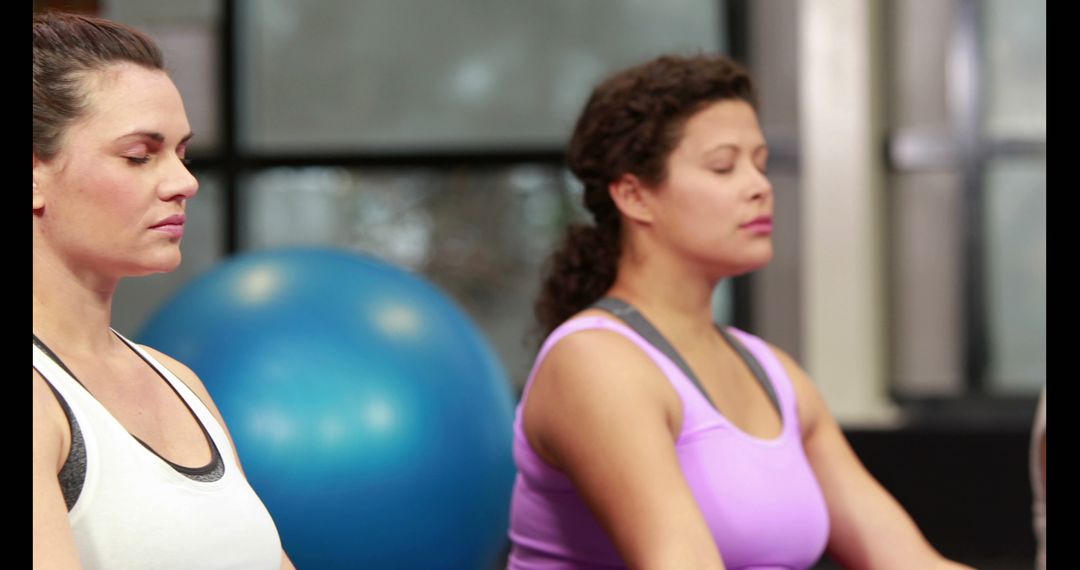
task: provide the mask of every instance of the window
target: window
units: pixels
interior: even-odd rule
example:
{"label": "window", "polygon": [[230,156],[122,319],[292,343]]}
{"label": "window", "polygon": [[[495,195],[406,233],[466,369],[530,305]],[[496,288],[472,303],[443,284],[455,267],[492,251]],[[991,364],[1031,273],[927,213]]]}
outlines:
{"label": "window", "polygon": [[894,393],[901,398],[967,396],[977,398],[1033,397],[1045,381],[1046,313],[1045,2],[955,0],[950,3],[908,0],[890,4],[889,22],[894,25],[890,156],[891,178],[890,194],[893,314],[896,323],[893,360]]}
{"label": "window", "polygon": [[[184,241],[185,261],[201,260],[181,273],[125,282],[115,319],[118,330],[135,333],[150,311],[200,271],[236,252],[298,244],[344,247],[379,257],[424,275],[460,302],[493,342],[515,384],[523,383],[539,340],[531,336],[533,299],[539,286],[539,266],[568,221],[584,219],[577,182],[562,168],[564,144],[592,85],[610,72],[665,52],[714,52],[728,48],[728,4],[711,0],[581,2],[572,0],[521,3],[459,2],[371,2],[201,1],[185,3],[112,0],[102,3],[100,14],[145,29],[161,43],[197,134],[190,156],[210,200],[199,199],[217,225],[202,239]],[[717,290],[717,316],[738,321],[732,307],[733,287],[726,285]]]}

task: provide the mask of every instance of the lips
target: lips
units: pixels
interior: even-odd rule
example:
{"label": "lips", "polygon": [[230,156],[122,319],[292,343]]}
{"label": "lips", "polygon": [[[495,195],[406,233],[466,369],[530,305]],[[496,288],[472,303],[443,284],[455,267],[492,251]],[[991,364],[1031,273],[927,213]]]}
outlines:
{"label": "lips", "polygon": [[772,216],[761,216],[739,226],[742,228],[757,233],[771,233],[773,224],[772,223]]}
{"label": "lips", "polygon": [[184,225],[186,221],[186,216],[182,214],[177,214],[168,217],[151,226],[151,229],[161,231],[166,233],[173,237],[182,237],[184,230]]}

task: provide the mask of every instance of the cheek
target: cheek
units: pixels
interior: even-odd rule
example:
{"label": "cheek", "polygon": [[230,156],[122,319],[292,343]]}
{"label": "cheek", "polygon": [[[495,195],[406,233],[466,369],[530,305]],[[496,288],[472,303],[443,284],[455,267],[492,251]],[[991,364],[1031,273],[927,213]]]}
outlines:
{"label": "cheek", "polygon": [[141,219],[140,205],[124,185],[122,180],[97,171],[92,175],[88,172],[86,177],[80,180],[71,182],[53,206],[54,220],[59,223],[82,227],[82,231],[98,235],[105,233],[118,233],[128,224]]}
{"label": "cheek", "polygon": [[80,172],[73,172],[72,182],[71,186],[82,199],[97,201],[103,205],[118,205],[131,195],[131,176],[123,172],[118,172],[116,168],[110,168],[99,166],[84,169]]}
{"label": "cheek", "polygon": [[719,189],[704,189],[688,195],[681,206],[687,220],[703,231],[730,231],[735,223],[736,212],[735,203]]}

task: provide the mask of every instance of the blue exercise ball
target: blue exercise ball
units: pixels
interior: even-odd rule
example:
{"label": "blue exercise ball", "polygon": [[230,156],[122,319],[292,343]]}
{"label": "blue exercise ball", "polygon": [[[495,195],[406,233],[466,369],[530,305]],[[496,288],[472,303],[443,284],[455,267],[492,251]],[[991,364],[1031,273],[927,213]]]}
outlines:
{"label": "blue exercise ball", "polygon": [[334,249],[300,248],[257,252],[234,257],[194,280],[153,315],[137,338],[185,363],[200,376],[226,419],[250,481],[275,519],[285,548],[299,568],[448,569],[487,570],[503,553],[514,470],[511,452],[513,401],[506,373],[478,327],[444,293],[418,276],[370,257]]}

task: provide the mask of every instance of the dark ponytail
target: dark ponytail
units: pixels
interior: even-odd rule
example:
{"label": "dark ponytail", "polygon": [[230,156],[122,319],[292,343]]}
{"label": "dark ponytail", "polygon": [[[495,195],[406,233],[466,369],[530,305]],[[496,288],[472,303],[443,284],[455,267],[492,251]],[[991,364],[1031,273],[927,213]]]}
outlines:
{"label": "dark ponytail", "polygon": [[548,259],[544,269],[545,277],[540,294],[535,304],[535,314],[545,336],[569,317],[588,306],[601,297],[614,283],[621,246],[618,216],[613,216],[606,224],[588,225],[573,225],[569,227],[560,245]]}
{"label": "dark ponytail", "polygon": [[547,261],[544,270],[543,284],[534,308],[541,329],[545,337],[561,323],[597,300],[614,284],[621,252],[622,235],[620,214],[609,194],[608,186],[624,174],[632,173],[649,186],[659,185],[666,177],[666,161],[681,138],[683,126],[688,118],[708,104],[725,99],[743,100],[756,107],[756,96],[748,74],[740,65],[723,56],[698,55],[689,57],[663,56],[611,76],[594,89],[577,121],[567,150],[567,165],[584,186],[584,205],[593,215],[595,226],[570,226],[561,244]]}

